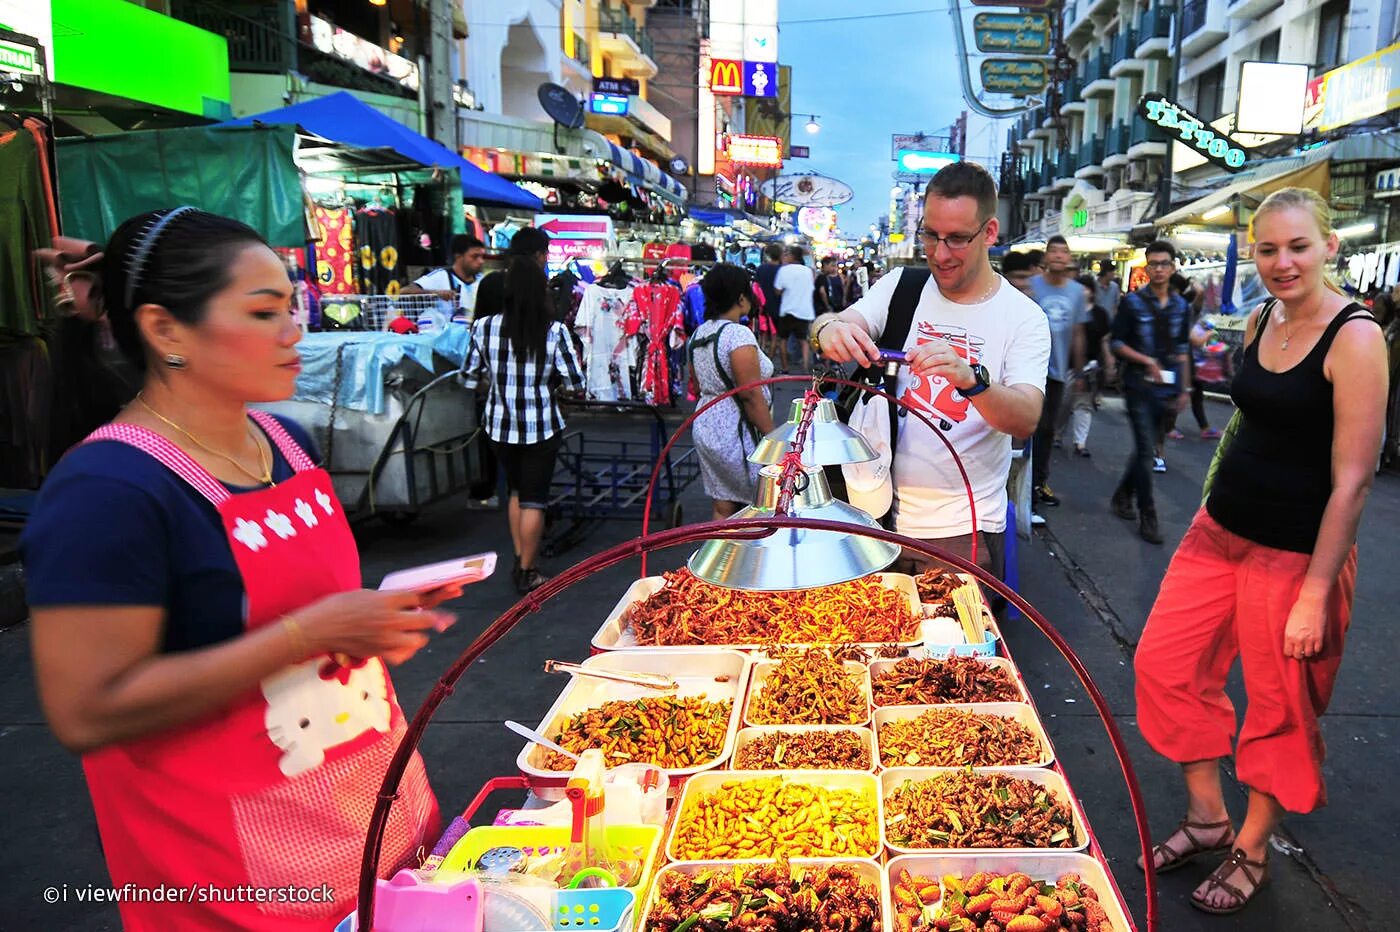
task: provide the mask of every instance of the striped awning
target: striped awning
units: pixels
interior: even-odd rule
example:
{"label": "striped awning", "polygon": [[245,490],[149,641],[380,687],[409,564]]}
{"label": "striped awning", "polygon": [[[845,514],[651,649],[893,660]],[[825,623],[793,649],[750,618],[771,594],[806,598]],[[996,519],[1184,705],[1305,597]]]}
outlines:
{"label": "striped awning", "polygon": [[617,145],[609,140],[608,145],[609,152],[607,160],[619,168],[637,184],[655,191],[678,205],[683,205],[687,194],[686,189],[675,179],[661,170],[655,163]]}

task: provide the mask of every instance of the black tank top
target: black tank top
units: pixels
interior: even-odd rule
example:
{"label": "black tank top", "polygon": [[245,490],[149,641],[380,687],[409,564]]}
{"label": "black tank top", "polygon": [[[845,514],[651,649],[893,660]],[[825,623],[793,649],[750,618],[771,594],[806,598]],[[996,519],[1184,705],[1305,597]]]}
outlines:
{"label": "black tank top", "polygon": [[1307,357],[1284,372],[1272,373],[1259,363],[1258,346],[1267,326],[1274,301],[1259,316],[1256,338],[1246,349],[1241,367],[1232,383],[1231,395],[1242,416],[1241,425],[1222,459],[1206,510],[1225,529],[1264,546],[1300,553],[1312,553],[1332,488],[1331,467],[1334,423],[1333,387],[1324,374],[1324,361],[1340,328],[1351,319],[1375,320],[1361,305],[1353,304],[1337,314]]}

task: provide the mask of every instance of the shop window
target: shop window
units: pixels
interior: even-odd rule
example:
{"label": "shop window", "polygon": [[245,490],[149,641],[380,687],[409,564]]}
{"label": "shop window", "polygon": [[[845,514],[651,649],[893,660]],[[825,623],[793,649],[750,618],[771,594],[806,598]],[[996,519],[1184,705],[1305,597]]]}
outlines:
{"label": "shop window", "polygon": [[1349,9],[1349,0],[1329,0],[1319,9],[1318,42],[1316,61],[1318,72],[1323,72],[1343,64],[1342,57],[1345,20]]}
{"label": "shop window", "polygon": [[1225,76],[1225,63],[1222,62],[1202,73],[1198,78],[1196,86],[1195,112],[1197,116],[1206,121],[1211,121],[1219,117],[1222,113]]}

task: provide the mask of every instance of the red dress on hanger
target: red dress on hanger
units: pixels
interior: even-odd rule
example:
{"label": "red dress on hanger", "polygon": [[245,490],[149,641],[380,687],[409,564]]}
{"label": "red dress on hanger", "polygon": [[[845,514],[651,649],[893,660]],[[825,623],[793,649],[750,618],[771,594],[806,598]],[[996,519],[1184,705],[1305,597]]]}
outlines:
{"label": "red dress on hanger", "polygon": [[683,342],[683,321],[680,309],[681,291],[670,283],[649,283],[637,287],[633,293],[633,300],[641,317],[642,328],[648,339],[641,380],[641,388],[644,396],[651,404],[671,404],[669,355],[673,338],[678,338]]}

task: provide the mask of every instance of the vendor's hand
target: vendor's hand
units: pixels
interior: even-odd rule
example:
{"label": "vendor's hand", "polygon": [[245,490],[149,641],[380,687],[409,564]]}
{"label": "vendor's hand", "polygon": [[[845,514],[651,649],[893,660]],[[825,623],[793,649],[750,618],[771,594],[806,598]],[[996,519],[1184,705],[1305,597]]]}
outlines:
{"label": "vendor's hand", "polygon": [[819,337],[822,356],[839,363],[856,362],[859,366],[866,367],[875,365],[878,361],[879,349],[864,328],[846,321],[838,320],[823,325]]}
{"label": "vendor's hand", "polygon": [[418,593],[420,605],[423,609],[432,609],[443,603],[457,599],[463,594],[465,588],[464,584],[458,583]]}
{"label": "vendor's hand", "polygon": [[1320,653],[1325,643],[1325,628],[1326,606],[1325,601],[1300,596],[1293,605],[1285,625],[1283,647],[1284,656],[1300,660],[1310,659]]}
{"label": "vendor's hand", "polygon": [[402,663],[428,643],[428,630],[446,630],[456,619],[450,613],[426,610],[425,595],[413,592],[354,590],[326,597],[291,615],[300,627],[309,646],[315,653],[343,653],[357,658],[380,657],[392,665]]}
{"label": "vendor's hand", "polygon": [[952,346],[941,340],[936,339],[920,344],[907,352],[906,357],[912,372],[924,378],[942,377],[958,389],[971,388],[976,382],[976,377],[974,372]]}

